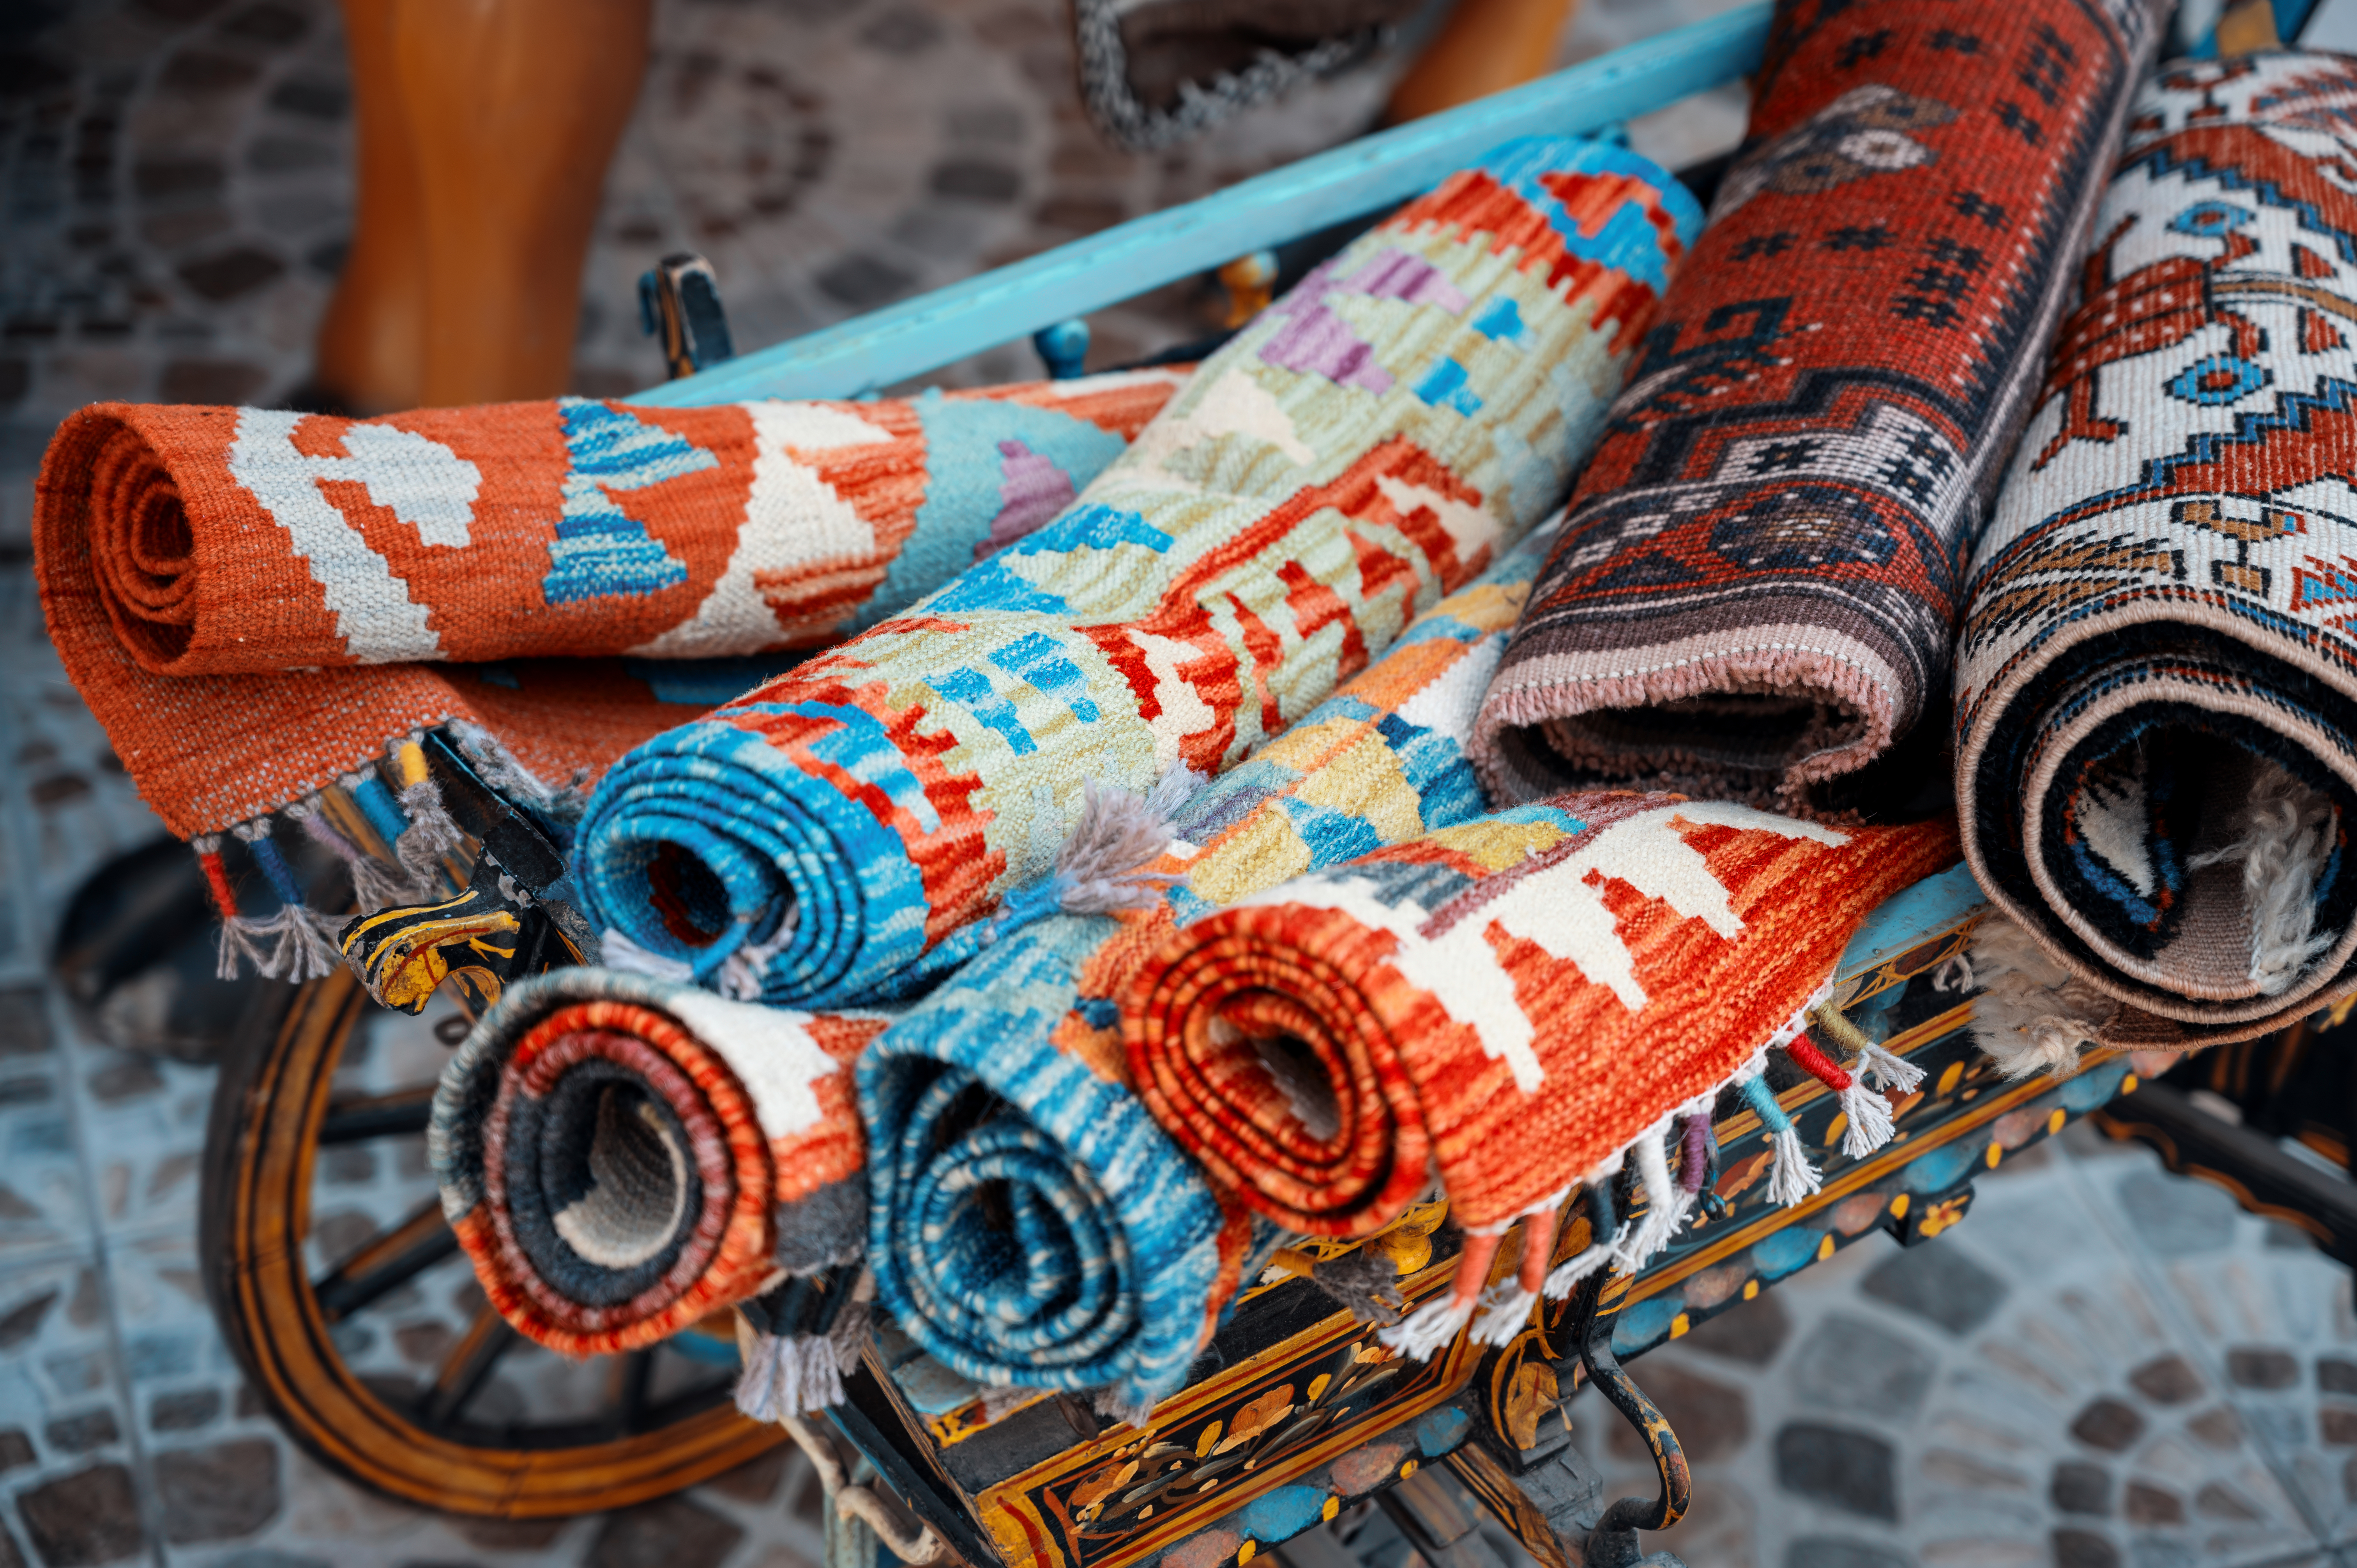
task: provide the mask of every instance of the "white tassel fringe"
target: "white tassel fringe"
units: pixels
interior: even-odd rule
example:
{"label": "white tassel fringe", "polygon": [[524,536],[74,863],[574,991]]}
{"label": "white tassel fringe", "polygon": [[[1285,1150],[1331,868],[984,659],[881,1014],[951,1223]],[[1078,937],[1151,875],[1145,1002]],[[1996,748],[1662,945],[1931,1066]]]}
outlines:
{"label": "white tassel fringe", "polygon": [[1379,1341],[1405,1358],[1424,1360],[1451,1343],[1472,1318],[1476,1302],[1458,1300],[1453,1294],[1433,1300],[1398,1324],[1378,1333]]}
{"label": "white tassel fringe", "polygon": [[1853,1159],[1861,1158],[1889,1144],[1896,1131],[1888,1103],[1880,1092],[1867,1087],[1855,1072],[1850,1086],[1840,1092],[1839,1101],[1847,1122],[1843,1143],[1844,1153]]}
{"label": "white tassel fringe", "polygon": [[1770,1202],[1792,1208],[1822,1191],[1822,1174],[1808,1161],[1800,1134],[1796,1127],[1788,1125],[1774,1134],[1772,1160],[1767,1193]]}

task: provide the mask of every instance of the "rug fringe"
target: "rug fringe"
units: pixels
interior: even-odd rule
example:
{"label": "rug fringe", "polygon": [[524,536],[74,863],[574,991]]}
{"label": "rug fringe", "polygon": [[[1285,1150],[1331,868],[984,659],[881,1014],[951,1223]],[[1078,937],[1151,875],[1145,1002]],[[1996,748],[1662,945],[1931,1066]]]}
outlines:
{"label": "rug fringe", "polygon": [[1460,1299],[1453,1294],[1429,1302],[1401,1322],[1378,1333],[1379,1341],[1403,1357],[1414,1360],[1425,1360],[1451,1343],[1472,1318],[1476,1304],[1472,1299]]}
{"label": "rug fringe", "polygon": [[871,1303],[856,1294],[838,1310],[834,1322],[823,1332],[780,1336],[754,1331],[741,1322],[738,1341],[742,1367],[735,1395],[736,1405],[748,1418],[771,1423],[785,1417],[813,1414],[844,1401],[843,1374],[856,1365],[873,1320]]}
{"label": "rug fringe", "polygon": [[417,883],[430,887],[436,878],[442,855],[462,844],[464,837],[447,811],[437,783],[430,775],[421,743],[414,737],[400,743],[394,758],[403,782],[397,800],[409,822],[394,845],[396,857]]}
{"label": "rug fringe", "polygon": [[2101,1026],[2117,1004],[2052,959],[2019,925],[2001,913],[1992,913],[1975,929],[1966,968],[1980,986],[1971,1026],[1975,1042],[2009,1080],[2026,1079],[2042,1072],[2059,1079],[2075,1074],[2081,1051],[2095,1043]]}
{"label": "rug fringe", "polygon": [[1172,876],[1143,870],[1164,854],[1177,834],[1170,814],[1204,782],[1202,776],[1180,764],[1166,771],[1152,789],[1145,792],[1100,788],[1093,779],[1084,783],[1082,814],[1058,852],[1053,881],[1058,907],[1070,914],[1106,914],[1149,906],[1161,897]]}
{"label": "rug fringe", "polygon": [[285,809],[306,834],[333,854],[346,867],[352,881],[356,904],[363,915],[416,901],[416,891],[403,875],[356,844],[329,821],[323,800],[317,793]]}
{"label": "rug fringe", "polygon": [[1532,1312],[1540,1299],[1539,1292],[1523,1285],[1519,1279],[1500,1281],[1483,1293],[1480,1302],[1480,1312],[1472,1321],[1468,1337],[1474,1343],[1502,1348],[1512,1342],[1528,1324]]}

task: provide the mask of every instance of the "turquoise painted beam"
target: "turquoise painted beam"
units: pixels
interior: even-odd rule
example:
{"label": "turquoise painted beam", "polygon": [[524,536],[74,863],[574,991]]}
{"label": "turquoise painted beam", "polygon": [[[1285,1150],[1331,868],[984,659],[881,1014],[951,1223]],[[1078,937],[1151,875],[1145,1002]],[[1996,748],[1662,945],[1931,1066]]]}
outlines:
{"label": "turquoise painted beam", "polygon": [[638,393],[630,401],[651,406],[693,406],[765,397],[846,398],[898,383],[985,349],[1222,264],[1233,258],[1409,199],[1506,140],[1528,134],[1585,134],[1635,117],[1753,70],[1761,59],[1771,7],[1764,3],[1673,31],[1497,95],[1345,145],[1215,193],[925,295]]}

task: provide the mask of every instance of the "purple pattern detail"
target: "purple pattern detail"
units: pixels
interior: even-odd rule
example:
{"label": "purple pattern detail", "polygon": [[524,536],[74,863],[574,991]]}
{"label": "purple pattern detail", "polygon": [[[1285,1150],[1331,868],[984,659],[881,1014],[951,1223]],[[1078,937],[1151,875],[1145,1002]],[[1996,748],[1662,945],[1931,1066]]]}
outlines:
{"label": "purple pattern detail", "polygon": [[1387,250],[1373,257],[1337,290],[1383,298],[1396,298],[1414,305],[1437,306],[1453,315],[1461,315],[1470,302],[1439,270],[1417,256],[1397,250]]}
{"label": "purple pattern detail", "polygon": [[977,563],[1037,530],[1074,502],[1077,494],[1071,477],[1050,458],[1035,453],[1019,439],[1004,439],[997,444],[1002,461],[1001,507],[991,523],[987,536],[974,545],[974,558]]}
{"label": "purple pattern detail", "polygon": [[1349,279],[1333,279],[1330,262],[1318,266],[1271,310],[1285,320],[1258,350],[1262,361],[1299,373],[1318,373],[1339,385],[1355,386],[1378,395],[1391,389],[1394,377],[1375,360],[1373,350],[1343,318],[1324,304],[1330,294],[1351,293],[1437,307],[1458,315],[1469,305],[1466,296],[1429,263],[1405,252],[1387,249],[1366,262]]}

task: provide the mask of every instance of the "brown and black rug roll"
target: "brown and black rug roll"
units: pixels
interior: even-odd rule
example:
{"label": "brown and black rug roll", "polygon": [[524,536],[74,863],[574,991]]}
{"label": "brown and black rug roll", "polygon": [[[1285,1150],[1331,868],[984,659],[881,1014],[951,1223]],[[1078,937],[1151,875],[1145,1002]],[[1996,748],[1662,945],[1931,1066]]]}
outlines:
{"label": "brown and black rug roll", "polygon": [[1802,812],[1832,809],[1826,786],[1868,766],[1945,702],[1962,567],[2026,411],[2158,18],[2152,0],[1972,0],[1921,8],[1787,0],[1779,6],[1751,115],[1748,150],[1726,178],[1695,256],[1670,288],[1573,500],[1573,513],[1485,700],[1470,748],[1494,799],[1526,801],[1586,780],[1638,782]]}

